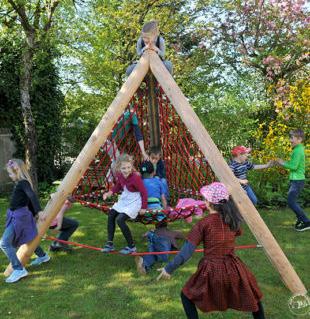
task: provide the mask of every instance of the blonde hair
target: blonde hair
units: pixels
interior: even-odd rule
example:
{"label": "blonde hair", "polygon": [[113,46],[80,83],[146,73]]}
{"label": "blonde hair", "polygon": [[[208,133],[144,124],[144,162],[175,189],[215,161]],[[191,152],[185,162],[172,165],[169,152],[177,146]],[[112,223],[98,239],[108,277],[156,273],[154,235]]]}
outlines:
{"label": "blonde hair", "polygon": [[7,172],[9,170],[10,170],[17,176],[17,180],[27,180],[30,184],[33,189],[33,183],[29,173],[28,167],[24,162],[23,160],[19,159],[10,159],[6,165]]}
{"label": "blonde hair", "polygon": [[120,168],[122,164],[122,163],[126,162],[127,163],[131,163],[133,167],[134,163],[134,161],[133,156],[132,156],[128,154],[125,153],[121,155],[116,159],[115,167],[115,171],[118,172],[120,172]]}
{"label": "blonde hair", "polygon": [[159,29],[158,22],[154,20],[146,23],[145,23],[142,29],[141,35],[144,36],[149,36],[158,35],[159,33]]}

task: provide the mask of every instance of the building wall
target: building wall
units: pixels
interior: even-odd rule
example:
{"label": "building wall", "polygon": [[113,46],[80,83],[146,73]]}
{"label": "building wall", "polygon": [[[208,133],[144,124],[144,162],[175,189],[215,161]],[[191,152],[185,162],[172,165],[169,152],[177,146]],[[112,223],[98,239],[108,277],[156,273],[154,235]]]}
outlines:
{"label": "building wall", "polygon": [[15,152],[15,147],[14,143],[11,138],[12,136],[8,129],[0,129],[0,193],[8,191],[12,187],[12,183],[6,171],[5,166],[9,159],[13,157],[13,155]]}

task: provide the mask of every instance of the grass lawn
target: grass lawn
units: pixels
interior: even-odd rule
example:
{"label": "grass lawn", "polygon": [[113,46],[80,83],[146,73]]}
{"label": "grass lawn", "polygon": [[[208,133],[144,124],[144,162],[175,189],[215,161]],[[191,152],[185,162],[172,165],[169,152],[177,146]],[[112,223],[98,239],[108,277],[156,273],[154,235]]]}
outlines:
{"label": "grass lawn", "polygon": [[[177,270],[170,281],[156,282],[157,273],[156,268],[146,277],[139,277],[135,269],[133,257],[113,255],[104,255],[99,252],[76,247],[72,253],[50,253],[51,261],[38,267],[27,267],[30,273],[28,277],[15,284],[6,284],[3,277],[0,282],[0,318],[22,319],[26,318],[37,319],[103,318],[110,319],[146,319],[150,318],[163,319],[174,319],[185,318],[179,296],[181,288],[189,277],[195,270],[201,254],[197,254],[186,264]],[[288,308],[288,300],[292,295],[282,282],[280,277],[266,257],[262,249],[238,250],[238,254],[254,273],[264,294],[263,301],[267,319],[306,318],[310,317],[295,317]],[[288,209],[280,209],[271,211],[260,211],[262,216],[307,288],[310,288],[310,277],[309,273],[310,249],[309,243],[310,231],[298,233],[291,227],[294,222],[293,214]],[[107,216],[98,211],[84,208],[77,204],[68,214],[80,221],[80,226],[71,240],[95,246],[102,246],[106,239],[106,230]],[[130,227],[133,233],[140,251],[146,251],[146,244],[141,237],[147,228],[153,227],[131,222]],[[228,318],[232,319],[253,318],[250,314],[231,311],[224,313],[201,314],[201,318]],[[255,239],[245,225],[245,233],[239,240],[237,244],[250,244],[255,243]],[[5,215],[7,204],[6,199],[0,199],[0,218],[1,234],[4,227]],[[123,247],[126,243],[117,227],[115,243],[117,248]],[[170,226],[187,232],[192,225],[181,222],[176,222]],[[2,251],[0,255],[1,272],[5,270],[7,264],[7,260]],[[50,243],[44,240],[41,245],[47,249]]]}

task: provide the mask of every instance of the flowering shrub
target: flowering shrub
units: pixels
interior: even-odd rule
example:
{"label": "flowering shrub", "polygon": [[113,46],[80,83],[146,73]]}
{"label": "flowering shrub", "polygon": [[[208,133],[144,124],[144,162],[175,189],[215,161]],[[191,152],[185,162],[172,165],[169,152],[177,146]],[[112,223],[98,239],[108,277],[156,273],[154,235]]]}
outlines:
{"label": "flowering shrub", "polygon": [[[258,162],[263,163],[279,157],[288,160],[292,150],[288,135],[290,130],[300,128],[304,130],[306,135],[309,135],[310,105],[310,86],[307,80],[303,80],[297,81],[295,85],[288,85],[283,80],[275,87],[274,103],[275,109],[277,114],[275,119],[269,122],[265,122],[260,124],[258,129],[255,133],[255,137],[260,143],[257,149],[253,151],[254,160]],[[281,200],[274,200],[278,195],[282,193],[282,198],[286,196],[288,175],[288,171],[281,167],[277,167],[264,172],[260,172],[260,175],[255,174],[253,182],[257,187],[263,202],[266,203],[276,202],[281,204]],[[309,204],[310,195],[305,190],[303,196],[305,204]],[[306,157],[309,157],[309,143],[306,138],[305,145],[307,152]],[[261,184],[265,184],[265,188],[261,189]],[[306,168],[306,174],[310,174]]]}

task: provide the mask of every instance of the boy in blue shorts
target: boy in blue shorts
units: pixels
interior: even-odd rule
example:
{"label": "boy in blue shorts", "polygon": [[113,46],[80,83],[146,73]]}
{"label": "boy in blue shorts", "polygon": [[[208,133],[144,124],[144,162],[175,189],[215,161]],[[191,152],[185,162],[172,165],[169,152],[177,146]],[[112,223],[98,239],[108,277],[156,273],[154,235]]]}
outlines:
{"label": "boy in blue shorts", "polygon": [[285,161],[281,159],[277,159],[276,162],[280,165],[289,170],[290,174],[289,175],[290,185],[288,193],[288,205],[293,211],[296,215],[297,219],[295,226],[295,231],[304,231],[310,229],[310,220],[302,209],[297,202],[298,197],[303,189],[305,182],[305,149],[303,143],[305,137],[304,133],[301,129],[297,129],[290,132],[290,141],[293,148],[290,159],[291,160]]}

